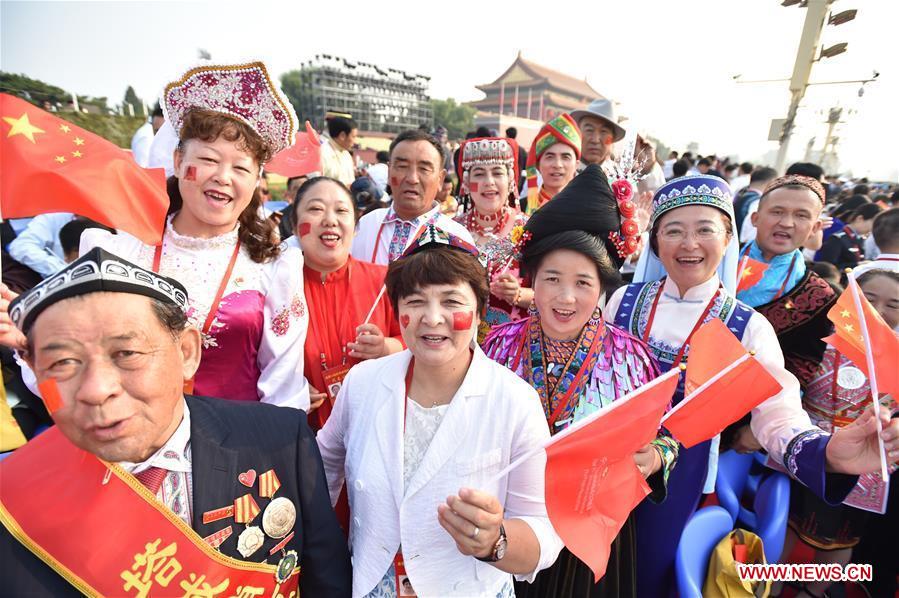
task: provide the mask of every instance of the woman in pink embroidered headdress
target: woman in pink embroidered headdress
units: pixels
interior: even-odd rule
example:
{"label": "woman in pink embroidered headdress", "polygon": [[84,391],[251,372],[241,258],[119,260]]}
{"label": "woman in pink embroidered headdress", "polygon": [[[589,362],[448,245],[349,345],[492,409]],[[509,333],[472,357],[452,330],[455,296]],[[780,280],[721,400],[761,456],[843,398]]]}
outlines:
{"label": "woman in pink embroidered headdress", "polygon": [[150,246],[127,234],[89,231],[81,239],[81,253],[98,245],[137,264],[181,281],[190,296],[190,320],[203,332],[203,357],[193,383],[193,394],[237,400],[259,401],[301,408],[309,407],[309,393],[303,374],[302,354],[308,320],[303,294],[303,260],[299,247],[278,247],[272,222],[259,218],[261,166],[277,152],[292,145],[298,124],[290,104],[272,81],[263,62],[236,65],[205,65],[192,69],[166,87],[161,100],[167,119],[180,138],[174,154],[175,175],[169,179],[168,191],[172,202],[161,247]]}
{"label": "woman in pink embroidered headdress", "polygon": [[523,286],[510,237],[515,227],[522,227],[527,220],[527,216],[520,212],[516,204],[517,146],[513,140],[502,138],[476,138],[463,142],[459,152],[460,197],[465,211],[455,219],[470,232],[479,251],[486,257],[491,292],[486,316],[483,320],[478,336],[481,341],[491,327],[524,317],[534,295],[531,289]]}

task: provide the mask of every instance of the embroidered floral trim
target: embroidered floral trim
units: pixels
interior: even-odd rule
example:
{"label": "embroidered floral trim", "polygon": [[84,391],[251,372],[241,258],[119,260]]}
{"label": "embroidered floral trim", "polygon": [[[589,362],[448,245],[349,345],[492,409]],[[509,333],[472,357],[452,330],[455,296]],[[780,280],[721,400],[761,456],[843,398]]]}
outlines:
{"label": "embroidered floral trim", "polygon": [[216,249],[223,247],[233,248],[238,238],[239,222],[232,231],[210,238],[201,238],[184,235],[179,234],[172,225],[172,220],[176,214],[168,218],[166,226],[166,241],[171,243],[176,246],[190,250]]}
{"label": "embroidered floral trim", "polygon": [[302,298],[298,295],[294,295],[290,305],[278,311],[272,319],[270,328],[275,335],[280,336],[284,336],[289,331],[291,319],[299,319],[306,314],[305,305]]}
{"label": "embroidered floral trim", "polygon": [[788,444],[784,454],[784,458],[783,462],[789,472],[794,478],[799,479],[798,475],[799,467],[798,458],[804,447],[811,442],[828,435],[827,433],[817,428],[813,428],[804,431],[795,436]]}

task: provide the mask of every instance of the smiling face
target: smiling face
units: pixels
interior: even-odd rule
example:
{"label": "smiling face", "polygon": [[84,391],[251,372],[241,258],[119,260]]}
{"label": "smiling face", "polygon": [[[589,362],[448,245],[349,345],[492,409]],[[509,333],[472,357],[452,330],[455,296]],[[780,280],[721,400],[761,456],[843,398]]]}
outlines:
{"label": "smiling face", "polygon": [[614,137],[614,130],[607,122],[599,118],[591,116],[584,116],[578,123],[582,136],[582,160],[587,164],[601,164],[610,156]]}
{"label": "smiling face", "polygon": [[403,339],[418,363],[426,364],[431,367],[439,367],[468,360],[470,344],[479,325],[477,299],[471,286],[466,281],[452,284],[429,285],[415,290],[410,295],[399,298],[397,306]]}
{"label": "smiling face", "polygon": [[581,253],[566,249],[558,249],[547,254],[543,259],[535,275],[533,284],[534,296],[544,334],[555,340],[572,340],[577,338],[597,306],[602,289],[595,263]]}
{"label": "smiling face", "polygon": [[722,259],[730,239],[729,229],[725,228],[726,216],[719,210],[713,207],[698,205],[689,205],[671,210],[662,216],[656,227],[656,238],[658,249],[658,256],[672,280],[676,283],[682,294],[691,288],[706,282],[714,275]]}
{"label": "smiling face", "polygon": [[393,201],[393,207],[399,217],[404,220],[410,220],[430,210],[441,187],[446,173],[442,166],[438,150],[426,140],[407,140],[401,142],[394,147],[391,153],[388,172]]}
{"label": "smiling face", "polygon": [[34,350],[27,358],[40,383],[51,377],[57,380],[62,405],[54,414],[54,420],[64,435],[77,446],[105,460],[139,462],[149,457],[165,443],[179,424],[183,410],[183,381],[194,374],[199,363],[200,344],[198,331],[190,327],[176,338],[162,325],[153,310],[151,298],[133,294],[99,292],[63,300],[52,305],[39,315],[29,335]]}
{"label": "smiling face", "polygon": [[766,259],[779,255],[787,254],[802,246],[811,234],[819,230],[822,224],[818,219],[822,206],[817,196],[807,188],[796,188],[782,187],[772,191],[759,201],[758,211],[751,215],[752,224],[757,228],[756,241]]}
{"label": "smiling face", "polygon": [[556,143],[548,148],[541,156],[537,166],[543,180],[543,187],[550,195],[554,195],[563,189],[576,175],[577,159],[575,151],[565,143]]}
{"label": "smiling face", "polygon": [[174,155],[174,165],[183,205],[175,219],[175,223],[180,233],[192,236],[207,237],[223,234],[234,229],[240,215],[251,201],[259,180],[259,164],[250,153],[241,148],[240,142],[232,142],[220,136],[212,141],[193,139],[186,140]]}
{"label": "smiling face", "polygon": [[478,165],[471,168],[468,175],[468,182],[470,194],[476,210],[485,215],[491,215],[500,211],[504,206],[509,194],[509,174],[506,166],[499,165]]}
{"label": "smiling face", "polygon": [[320,272],[330,272],[341,268],[347,261],[354,236],[355,226],[354,206],[347,190],[341,184],[328,180],[323,180],[306,188],[297,208],[297,227],[295,232],[302,248],[305,260],[309,267]]}
{"label": "smiling face", "polygon": [[891,328],[896,329],[899,324],[899,281],[889,274],[875,274],[866,276],[860,286],[866,298]]}

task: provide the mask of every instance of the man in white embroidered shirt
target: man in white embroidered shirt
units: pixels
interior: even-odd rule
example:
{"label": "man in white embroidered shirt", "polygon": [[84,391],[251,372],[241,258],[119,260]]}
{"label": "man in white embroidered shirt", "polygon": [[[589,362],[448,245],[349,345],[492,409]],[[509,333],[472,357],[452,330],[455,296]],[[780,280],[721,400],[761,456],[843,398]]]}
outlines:
{"label": "man in white embroidered shirt", "polygon": [[392,199],[392,206],[370,212],[359,221],[351,253],[355,259],[385,265],[399,257],[411,240],[417,237],[419,231],[430,223],[473,244],[471,234],[461,225],[441,213],[435,199],[446,175],[444,147],[432,136],[418,128],[400,133],[391,143],[388,170]]}

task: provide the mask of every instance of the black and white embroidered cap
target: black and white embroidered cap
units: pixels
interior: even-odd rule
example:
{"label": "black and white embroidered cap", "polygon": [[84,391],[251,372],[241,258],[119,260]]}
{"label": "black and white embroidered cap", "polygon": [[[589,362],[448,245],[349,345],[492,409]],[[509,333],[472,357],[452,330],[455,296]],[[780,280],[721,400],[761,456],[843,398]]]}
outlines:
{"label": "black and white embroidered cap", "polygon": [[27,333],[39,314],[51,305],[65,299],[94,292],[117,292],[143,295],[176,306],[186,312],[188,303],[187,291],[178,281],[144,269],[100,248],[94,248],[62,270],[13,300],[9,307],[9,314],[12,321],[23,333]]}

